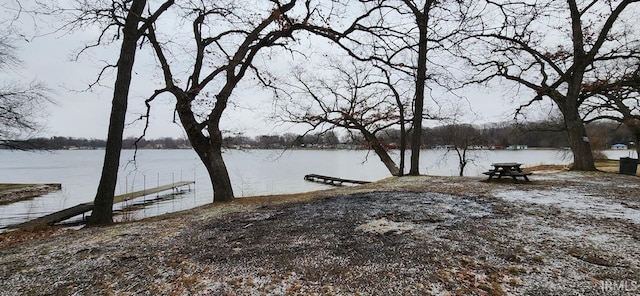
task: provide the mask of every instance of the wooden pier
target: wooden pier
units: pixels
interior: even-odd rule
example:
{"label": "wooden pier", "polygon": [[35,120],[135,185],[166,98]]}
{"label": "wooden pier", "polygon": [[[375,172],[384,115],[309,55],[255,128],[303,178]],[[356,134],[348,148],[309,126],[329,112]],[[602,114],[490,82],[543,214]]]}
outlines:
{"label": "wooden pier", "polygon": [[[89,202],[87,203],[79,204],[75,206],[25,222],[8,226],[9,229],[22,228],[31,228],[43,225],[52,225],[78,215],[80,215],[93,210],[94,206],[93,202]],[[137,191],[116,196],[114,196],[114,204],[144,196],[169,190],[176,190],[181,187],[188,186],[195,183],[194,181],[181,181],[175,183],[148,189]]]}
{"label": "wooden pier", "polygon": [[304,176],[304,180],[320,183],[322,183],[335,186],[343,186],[345,182],[346,183],[355,184],[359,185],[362,184],[367,184],[372,182],[367,181],[353,180],[333,177],[314,174],[309,174]]}

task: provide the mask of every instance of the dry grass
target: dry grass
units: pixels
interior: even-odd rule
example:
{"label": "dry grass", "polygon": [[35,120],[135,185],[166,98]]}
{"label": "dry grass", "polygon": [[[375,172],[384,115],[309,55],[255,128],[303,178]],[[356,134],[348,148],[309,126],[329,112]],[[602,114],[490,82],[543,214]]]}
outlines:
{"label": "dry grass", "polygon": [[[596,160],[595,163],[597,169],[603,172],[612,173],[619,173],[620,164],[619,160],[606,159],[604,160]],[[532,167],[528,167],[523,170],[531,172],[556,172],[565,171],[569,170],[571,165],[541,165]],[[637,176],[640,176],[640,170],[637,171]]]}
{"label": "dry grass", "polygon": [[557,172],[570,170],[568,165],[557,165],[551,164],[549,165],[541,165],[529,167],[524,168],[524,171],[530,172],[549,171],[555,171]]}
{"label": "dry grass", "polygon": [[4,183],[0,183],[0,193],[3,191],[7,190],[20,189],[30,187],[36,185],[34,184],[22,184]]}
{"label": "dry grass", "polygon": [[[596,165],[597,169],[603,171],[603,172],[614,173],[619,173],[620,164],[619,160],[606,159],[608,160],[600,160],[596,161]],[[640,176],[640,170],[637,170],[636,176]]]}
{"label": "dry grass", "polygon": [[12,246],[18,244],[34,240],[37,240],[63,234],[68,231],[58,227],[54,227],[44,226],[39,228],[29,229],[22,229],[11,231],[5,232],[0,234],[0,249],[7,248]]}

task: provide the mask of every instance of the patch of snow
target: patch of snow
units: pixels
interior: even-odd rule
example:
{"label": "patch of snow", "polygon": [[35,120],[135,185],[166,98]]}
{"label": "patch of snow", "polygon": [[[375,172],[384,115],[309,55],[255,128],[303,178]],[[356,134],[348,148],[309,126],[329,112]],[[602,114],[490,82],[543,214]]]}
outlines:
{"label": "patch of snow", "polygon": [[[584,179],[579,181],[588,185],[599,186],[604,186],[602,187],[610,186],[610,180],[606,180],[588,179]],[[640,188],[640,184],[636,183],[636,184],[631,183],[627,183],[625,184],[617,184],[616,187],[621,188]]]}
{"label": "patch of snow", "polygon": [[368,232],[380,234],[385,234],[391,232],[401,233],[413,230],[416,226],[412,223],[408,222],[399,222],[391,221],[385,218],[380,218],[368,222],[355,228],[358,231]]}
{"label": "patch of snow", "polygon": [[556,174],[563,171],[555,169],[553,170],[536,170],[532,172],[536,175],[543,175]]}
{"label": "patch of snow", "polygon": [[602,197],[592,196],[588,196],[576,191],[559,188],[553,188],[556,190],[517,190],[499,191],[492,193],[497,197],[512,202],[526,203],[545,206],[552,206],[561,209],[569,210],[582,215],[587,215],[600,218],[622,219],[629,220],[636,224],[640,224],[640,211],[638,210],[629,208],[613,200]]}

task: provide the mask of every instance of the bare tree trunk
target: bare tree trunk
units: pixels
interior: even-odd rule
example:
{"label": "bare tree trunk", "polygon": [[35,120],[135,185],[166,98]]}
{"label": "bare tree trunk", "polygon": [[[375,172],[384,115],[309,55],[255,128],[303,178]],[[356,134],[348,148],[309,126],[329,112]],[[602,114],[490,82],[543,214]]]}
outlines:
{"label": "bare tree trunk", "polygon": [[229,201],[233,199],[234,195],[231,183],[226,166],[222,156],[221,144],[215,145],[211,142],[205,144],[191,141],[192,146],[198,155],[206,169],[207,170],[214,193],[213,202],[224,201]]}
{"label": "bare tree trunk", "polygon": [[419,162],[422,139],[422,122],[423,118],[425,93],[427,64],[427,53],[428,49],[427,44],[427,36],[428,10],[426,5],[431,5],[429,4],[425,4],[425,11],[421,14],[415,15],[419,30],[419,39],[418,52],[417,69],[416,86],[414,102],[414,107],[413,130],[411,141],[410,175],[414,176],[419,175]]}
{"label": "bare tree trunk", "polygon": [[195,115],[191,109],[190,102],[194,98],[185,93],[175,90],[174,95],[177,97],[176,110],[185,131],[193,148],[200,158],[208,173],[214,192],[213,202],[224,201],[229,201],[233,199],[234,195],[227,169],[222,156],[222,134],[216,124],[210,123],[208,131],[210,135],[209,138],[203,135],[200,127],[195,119]]}
{"label": "bare tree trunk", "polygon": [[146,0],[133,0],[130,10],[128,13],[123,30],[123,41],[121,46],[120,55],[117,65],[117,74],[114,89],[108,134],[102,172],[94,202],[94,209],[91,216],[88,220],[88,225],[103,225],[113,223],[113,212],[112,214],[113,201],[117,179],[127,105],[132,71],[134,63],[138,39],[139,35],[137,31],[141,16],[146,5]]}
{"label": "bare tree trunk", "polygon": [[576,112],[565,112],[564,117],[570,145],[574,156],[574,161],[571,170],[588,171],[595,171],[596,169],[591,148],[584,124],[576,109]]}
{"label": "bare tree trunk", "polygon": [[[210,181],[213,187],[214,195],[213,200],[214,202],[225,201],[231,201],[234,197],[234,195],[226,166],[223,159],[221,149],[209,149],[206,159],[203,159],[203,155],[198,153],[209,175]],[[197,148],[196,151],[200,151]]]}
{"label": "bare tree trunk", "polygon": [[388,85],[394,96],[396,103],[398,107],[400,127],[400,144],[399,148],[400,152],[399,168],[397,176],[404,176],[405,172],[405,161],[406,157],[405,154],[407,146],[407,132],[405,124],[405,113],[404,106],[401,99],[400,95],[391,81],[389,73],[385,71],[383,71],[386,77]]}
{"label": "bare tree trunk", "polygon": [[233,199],[234,195],[231,183],[226,166],[223,159],[222,154],[221,146],[214,147],[210,142],[205,144],[198,144],[198,142],[192,142],[192,146],[200,158],[208,173],[209,177],[214,193],[213,202],[224,201],[229,201]]}
{"label": "bare tree trunk", "polygon": [[404,121],[405,121],[404,114],[403,106],[399,102],[400,120],[401,124],[400,125],[400,148],[399,146],[400,152],[399,175],[397,176],[404,176],[405,167],[405,163],[406,141],[407,133]]}
{"label": "bare tree trunk", "polygon": [[227,168],[222,156],[222,135],[220,130],[218,129],[214,132],[210,132],[215,134],[210,137],[210,159],[209,164],[204,164],[207,168],[214,191],[214,202],[223,201],[230,201],[234,199],[234,194]]}
{"label": "bare tree trunk", "polygon": [[578,9],[576,0],[567,1],[570,8],[572,29],[573,44],[574,66],[573,75],[569,78],[568,83],[567,94],[565,99],[564,108],[560,108],[563,113],[570,143],[574,156],[574,162],[572,170],[587,171],[596,171],[593,155],[584,123],[579,113],[579,95],[582,87],[585,70],[588,64],[592,62],[585,51],[584,35],[581,18],[582,14]]}
{"label": "bare tree trunk", "polygon": [[574,19],[572,25],[574,29],[574,62],[577,66],[573,74],[568,81],[567,93],[564,100],[554,100],[559,107],[564,117],[570,145],[574,156],[574,161],[571,170],[584,171],[595,171],[596,169],[592,150],[583,120],[579,113],[579,95],[581,90],[585,70],[583,64],[586,64],[585,54],[581,46],[582,42],[582,35],[579,18]]}
{"label": "bare tree trunk", "polygon": [[465,146],[461,152],[460,149],[461,148],[455,147],[456,152],[458,156],[459,164],[459,175],[460,177],[464,176],[464,171],[467,164],[466,154],[467,150],[467,146],[466,148]]}
{"label": "bare tree trunk", "polygon": [[389,171],[393,176],[399,176],[400,171],[393,160],[389,155],[387,151],[381,144],[375,135],[372,134],[364,128],[360,130],[365,138],[371,146],[374,151]]}

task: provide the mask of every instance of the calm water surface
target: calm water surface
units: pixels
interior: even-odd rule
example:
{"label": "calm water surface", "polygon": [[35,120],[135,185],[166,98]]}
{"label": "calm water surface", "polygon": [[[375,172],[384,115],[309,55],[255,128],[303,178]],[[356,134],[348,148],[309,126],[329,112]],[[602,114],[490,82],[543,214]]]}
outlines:
{"label": "calm water surface", "polygon": [[[287,151],[263,150],[250,150],[246,151],[232,150],[224,154],[236,196],[240,197],[268,194],[294,193],[325,189],[329,186],[302,180],[304,175],[312,173],[352,179],[373,181],[388,177],[389,173],[375,154],[364,151],[340,150],[293,150]],[[0,206],[0,228],[31,219],[81,203],[92,201],[98,184],[104,155],[104,150],[88,150],[41,152],[20,152],[0,150],[0,183],[61,183],[63,190],[26,201]],[[133,151],[123,151],[116,194],[122,194],[183,180],[196,181],[189,191],[178,196],[162,196],[162,200],[137,207],[126,214],[127,219],[136,219],[190,208],[211,202],[213,193],[206,171],[193,150],[140,150],[133,161]],[[552,150],[530,150],[502,151],[472,151],[472,161],[464,172],[468,176],[480,176],[493,162],[521,162],[525,167],[541,164],[565,164],[571,162],[566,151]],[[457,157],[454,153],[441,150],[423,150],[421,154],[421,174],[452,176],[457,175]],[[114,208],[129,208],[133,205],[147,202],[159,196],[155,195],[134,200]],[[631,151],[605,151],[613,159],[630,156]],[[395,158],[399,158],[398,153],[394,153]]]}

